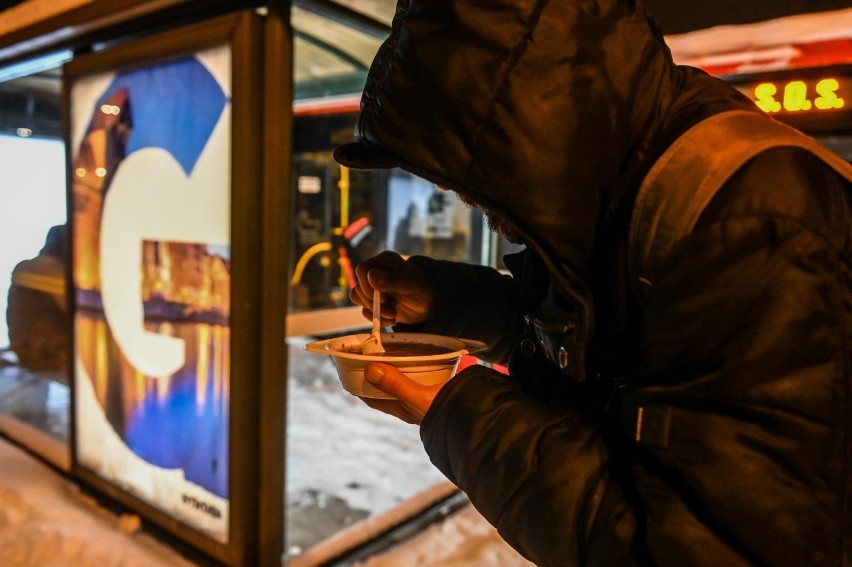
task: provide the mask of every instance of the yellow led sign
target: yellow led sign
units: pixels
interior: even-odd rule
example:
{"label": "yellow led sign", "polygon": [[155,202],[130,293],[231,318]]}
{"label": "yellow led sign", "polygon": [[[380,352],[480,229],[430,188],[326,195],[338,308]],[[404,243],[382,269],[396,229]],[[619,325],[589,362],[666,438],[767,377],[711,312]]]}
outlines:
{"label": "yellow led sign", "polygon": [[812,80],[769,81],[738,86],[740,90],[752,98],[760,109],[768,113],[790,113],[831,111],[844,108],[846,98],[852,94],[852,86],[847,78],[826,77]]}

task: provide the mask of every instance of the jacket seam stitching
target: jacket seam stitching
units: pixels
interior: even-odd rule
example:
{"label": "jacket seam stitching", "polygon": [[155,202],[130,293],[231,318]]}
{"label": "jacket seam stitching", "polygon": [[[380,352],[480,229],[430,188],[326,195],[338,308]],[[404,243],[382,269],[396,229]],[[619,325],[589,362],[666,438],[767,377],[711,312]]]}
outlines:
{"label": "jacket seam stitching", "polygon": [[539,0],[530,18],[523,35],[513,48],[508,59],[504,72],[491,93],[488,106],[479,124],[471,146],[470,158],[463,174],[463,179],[466,183],[476,155],[482,132],[485,123],[492,114],[498,95],[503,91],[508,80],[530,43],[534,31],[544,10],[551,0]]}

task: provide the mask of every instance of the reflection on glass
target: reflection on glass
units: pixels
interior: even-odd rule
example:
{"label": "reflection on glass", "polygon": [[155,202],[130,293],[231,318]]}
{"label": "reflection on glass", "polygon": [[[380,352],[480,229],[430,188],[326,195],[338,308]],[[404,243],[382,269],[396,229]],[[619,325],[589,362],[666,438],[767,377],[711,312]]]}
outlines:
{"label": "reflection on glass", "polygon": [[[297,38],[295,56],[297,102],[295,108],[291,194],[290,313],[292,318],[321,320],[332,309],[332,325],[340,323],[337,314],[354,308],[348,298],[358,262],[387,248],[406,254],[426,254],[442,259],[480,263],[484,257],[482,213],[466,207],[451,193],[401,170],[350,170],[340,166],[332,159],[333,148],[352,140],[364,75],[381,40],[374,38],[357,45],[355,29],[340,30],[340,26],[313,14],[294,14],[294,27],[303,34]],[[331,359],[307,354],[301,349],[312,337],[288,337],[288,383],[286,483],[286,560],[291,560],[359,522],[388,512],[447,479],[430,463],[420,441],[418,429],[373,410],[342,389]],[[356,324],[370,325],[357,314]],[[333,333],[340,330],[326,327],[322,332]]]}
{"label": "reflection on glass", "polygon": [[480,259],[476,255],[477,243],[472,240],[480,235],[479,226],[474,224],[476,215],[480,215],[476,220],[481,221],[481,214],[474,211],[455,198],[454,193],[443,190],[431,183],[401,172],[395,172],[390,178],[388,184],[388,232],[386,238],[388,247],[404,255],[421,254],[436,258],[476,263]]}
{"label": "reflection on glass", "polygon": [[349,306],[348,292],[354,284],[354,269],[360,261],[384,249],[394,249],[405,255],[427,254],[440,259],[478,263],[482,261],[483,232],[481,212],[467,207],[451,193],[401,170],[350,170],[334,163],[331,153],[334,147],[352,139],[357,113],[357,99],[342,100],[334,97],[325,104],[319,101],[297,106],[294,127],[293,200],[291,288],[291,313]]}
{"label": "reflection on glass", "polygon": [[[68,388],[68,319],[65,276],[66,234],[65,160],[60,125],[60,82],[57,68],[0,82],[0,226],[0,345],[0,430],[16,438],[21,427],[30,426],[63,444],[68,442],[69,393]],[[45,455],[49,460],[60,459],[66,465],[67,455]]]}

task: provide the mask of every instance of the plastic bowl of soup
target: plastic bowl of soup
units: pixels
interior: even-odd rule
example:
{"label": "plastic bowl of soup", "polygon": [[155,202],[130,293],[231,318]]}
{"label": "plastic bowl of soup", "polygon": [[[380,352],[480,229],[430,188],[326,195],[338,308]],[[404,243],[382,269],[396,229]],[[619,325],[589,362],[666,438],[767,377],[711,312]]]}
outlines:
{"label": "plastic bowl of soup", "polygon": [[335,364],[339,378],[345,390],[359,397],[389,399],[393,397],[372,386],[364,377],[365,367],[372,362],[381,362],[393,365],[410,378],[425,386],[444,383],[454,376],[462,356],[483,350],[487,345],[478,341],[421,333],[382,333],[381,338],[385,353],[366,355],[361,353],[361,344],[371,335],[363,333],[310,342],[303,348],[308,352],[330,356]]}

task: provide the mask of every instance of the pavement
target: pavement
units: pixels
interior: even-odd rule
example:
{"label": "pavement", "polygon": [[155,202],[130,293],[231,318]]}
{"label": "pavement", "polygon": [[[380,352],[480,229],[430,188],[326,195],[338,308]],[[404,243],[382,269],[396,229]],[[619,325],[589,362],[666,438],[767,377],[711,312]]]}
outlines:
{"label": "pavement", "polygon": [[[281,565],[300,567],[323,564],[369,567],[527,567],[532,565],[512,550],[474,509],[464,495],[443,478],[429,462],[422,449],[417,428],[374,411],[342,389],[326,357],[309,357],[302,353],[300,339],[291,340],[291,367],[288,424],[287,546]],[[139,517],[106,509],[64,474],[68,467],[69,389],[62,381],[7,366],[0,369],[0,567],[186,567],[195,564],[145,530]],[[354,545],[360,551],[344,561],[333,559]]]}

